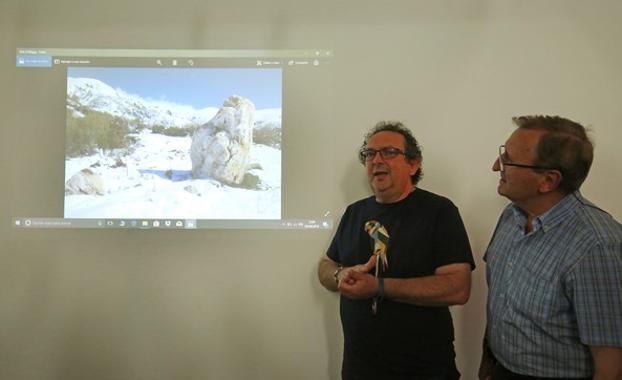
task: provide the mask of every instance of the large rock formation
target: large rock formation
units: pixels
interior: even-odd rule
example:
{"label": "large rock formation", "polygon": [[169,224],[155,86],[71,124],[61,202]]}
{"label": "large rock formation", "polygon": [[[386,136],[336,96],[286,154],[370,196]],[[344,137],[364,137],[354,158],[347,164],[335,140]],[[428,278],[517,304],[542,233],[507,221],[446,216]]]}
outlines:
{"label": "large rock formation", "polygon": [[234,95],[225,100],[222,107],[214,117],[195,132],[192,138],[191,150],[192,172],[194,178],[212,178],[224,183],[238,185],[243,181],[252,145],[252,134],[255,116],[255,106],[249,99]]}
{"label": "large rock formation", "polygon": [[65,184],[65,194],[75,194],[104,195],[104,184],[102,178],[86,167],[71,177]]}

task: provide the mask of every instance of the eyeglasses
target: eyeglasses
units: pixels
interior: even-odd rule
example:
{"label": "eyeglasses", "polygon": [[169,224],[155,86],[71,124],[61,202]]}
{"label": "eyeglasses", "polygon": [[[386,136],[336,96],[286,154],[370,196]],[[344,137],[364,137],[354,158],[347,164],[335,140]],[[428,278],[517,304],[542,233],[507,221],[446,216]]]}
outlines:
{"label": "eyeglasses", "polygon": [[376,149],[368,148],[359,150],[359,158],[362,164],[363,163],[370,161],[372,161],[375,157],[378,152],[382,158],[386,160],[388,159],[392,159],[398,156],[398,155],[402,155],[406,156],[405,152],[397,148],[391,147],[385,147],[380,149]]}
{"label": "eyeglasses", "polygon": [[506,149],[504,144],[499,147],[499,154],[498,158],[499,166],[500,171],[504,171],[504,166],[511,166],[515,167],[535,169],[544,170],[556,170],[561,172],[561,169],[552,167],[541,166],[537,165],[531,165],[523,164],[508,162],[506,157],[507,157]]}

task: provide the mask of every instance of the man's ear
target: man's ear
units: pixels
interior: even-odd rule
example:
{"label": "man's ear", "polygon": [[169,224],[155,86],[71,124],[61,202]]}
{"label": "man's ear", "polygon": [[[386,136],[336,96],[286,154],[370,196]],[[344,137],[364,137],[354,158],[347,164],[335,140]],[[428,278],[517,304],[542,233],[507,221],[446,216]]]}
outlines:
{"label": "man's ear", "polygon": [[421,159],[409,159],[409,163],[411,166],[411,171],[410,176],[414,175],[421,166]]}
{"label": "man's ear", "polygon": [[540,184],[539,189],[540,193],[547,193],[558,190],[562,180],[562,173],[558,170],[547,170],[544,174],[544,179]]}

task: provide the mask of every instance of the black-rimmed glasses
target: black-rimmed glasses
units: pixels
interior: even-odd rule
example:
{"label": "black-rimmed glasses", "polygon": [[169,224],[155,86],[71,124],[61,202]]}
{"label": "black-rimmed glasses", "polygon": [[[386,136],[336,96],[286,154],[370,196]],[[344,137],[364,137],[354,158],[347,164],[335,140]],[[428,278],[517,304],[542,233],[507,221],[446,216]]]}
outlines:
{"label": "black-rimmed glasses", "polygon": [[402,155],[406,156],[405,152],[400,149],[392,147],[383,147],[385,148],[376,149],[368,148],[359,150],[359,158],[362,163],[368,162],[373,160],[378,152],[383,159],[391,159],[397,157],[398,155]]}
{"label": "black-rimmed glasses", "polygon": [[504,171],[504,166],[510,166],[524,168],[543,170],[556,170],[561,172],[561,169],[557,168],[535,165],[522,164],[510,162],[507,159],[507,155],[505,145],[501,145],[499,148],[499,154],[498,159],[500,171]]}

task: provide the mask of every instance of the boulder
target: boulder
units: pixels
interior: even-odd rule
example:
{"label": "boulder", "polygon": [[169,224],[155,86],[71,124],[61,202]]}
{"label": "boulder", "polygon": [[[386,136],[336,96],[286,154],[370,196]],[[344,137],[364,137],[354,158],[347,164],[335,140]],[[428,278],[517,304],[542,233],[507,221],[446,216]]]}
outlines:
{"label": "boulder", "polygon": [[238,185],[243,181],[250,155],[250,151],[253,140],[253,130],[255,115],[255,106],[249,99],[234,95],[225,100],[222,107],[212,119],[194,132],[192,139],[191,148],[192,174],[194,178],[211,178],[227,184]]}
{"label": "boulder", "polygon": [[65,193],[70,194],[89,194],[104,195],[104,184],[102,178],[86,167],[71,177],[65,184]]}

